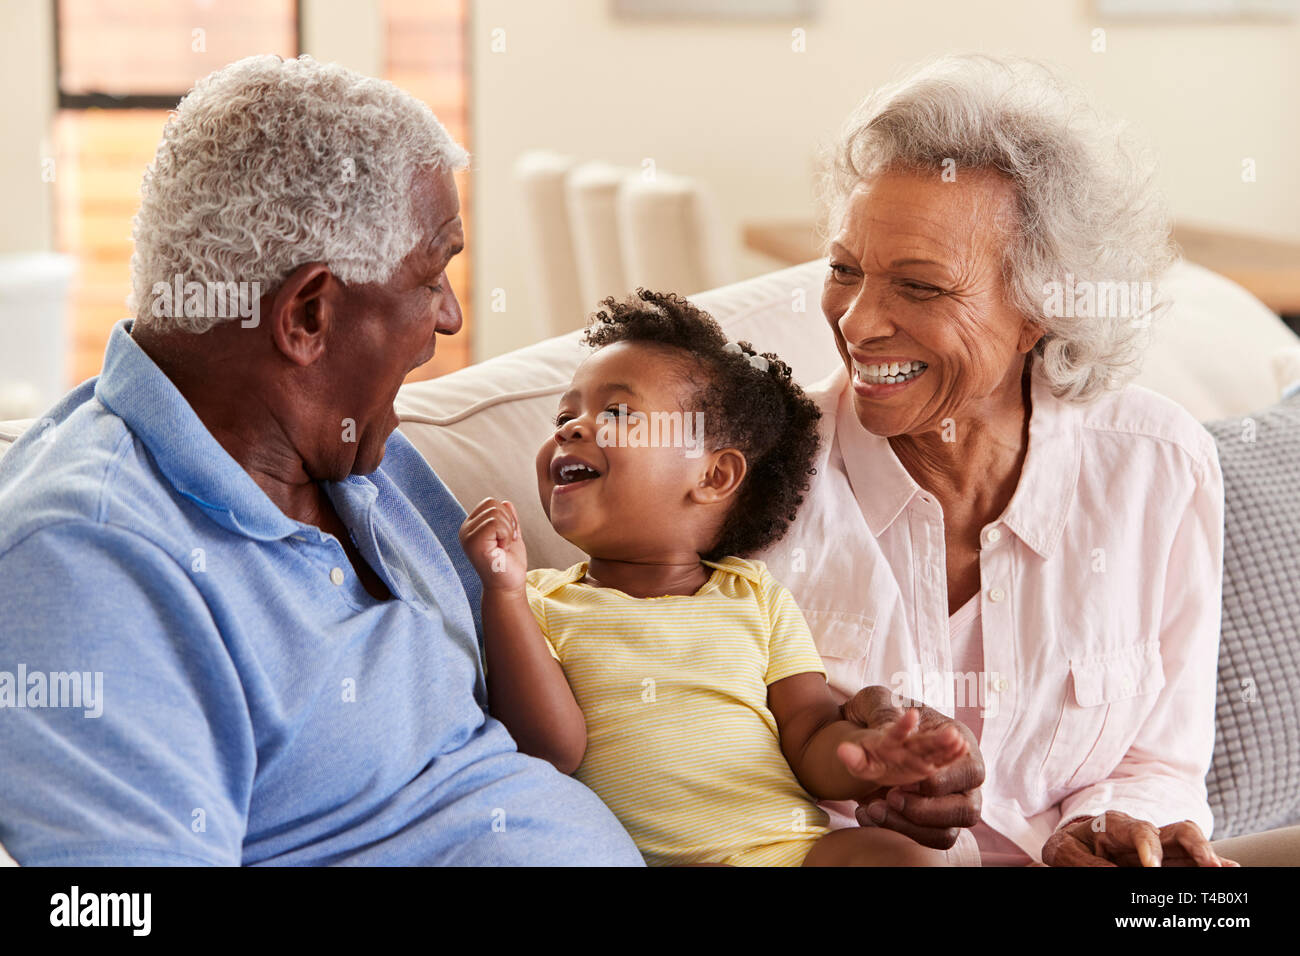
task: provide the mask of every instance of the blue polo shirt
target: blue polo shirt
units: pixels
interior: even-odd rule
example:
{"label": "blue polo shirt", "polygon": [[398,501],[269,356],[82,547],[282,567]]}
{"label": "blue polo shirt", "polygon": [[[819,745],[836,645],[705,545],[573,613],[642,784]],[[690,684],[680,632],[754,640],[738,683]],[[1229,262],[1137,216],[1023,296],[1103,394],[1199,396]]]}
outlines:
{"label": "blue polo shirt", "polygon": [[113,329],[101,375],[72,391],[0,459],[0,841],[21,864],[639,864],[642,859],[622,827],[592,792],[545,762],[519,754],[505,727],[487,715],[479,645],[479,580],[458,545],[462,508],[404,436],[392,434],[379,470],[325,487],[356,545],[395,597],[379,602],[365,591],[337,538],[285,516],[220,446],[174,386],[129,335],[129,320]]}

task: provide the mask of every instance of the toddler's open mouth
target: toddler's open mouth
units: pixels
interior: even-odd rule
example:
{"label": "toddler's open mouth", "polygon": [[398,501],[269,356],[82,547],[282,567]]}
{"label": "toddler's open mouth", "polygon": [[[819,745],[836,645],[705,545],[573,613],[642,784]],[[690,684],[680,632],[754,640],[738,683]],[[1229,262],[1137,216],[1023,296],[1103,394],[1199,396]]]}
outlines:
{"label": "toddler's open mouth", "polygon": [[567,490],[587,483],[601,477],[601,472],[595,467],[573,455],[564,455],[552,460],[550,467],[550,475],[557,490]]}

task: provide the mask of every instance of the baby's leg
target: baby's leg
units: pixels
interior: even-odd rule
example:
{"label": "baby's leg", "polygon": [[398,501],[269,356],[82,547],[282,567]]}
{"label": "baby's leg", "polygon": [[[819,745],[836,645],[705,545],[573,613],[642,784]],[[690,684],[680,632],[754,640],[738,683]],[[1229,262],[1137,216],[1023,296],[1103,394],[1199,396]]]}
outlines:
{"label": "baby's leg", "polygon": [[924,847],[909,838],[891,830],[871,827],[850,827],[830,831],[815,843],[804,860],[803,866],[950,866],[948,852]]}

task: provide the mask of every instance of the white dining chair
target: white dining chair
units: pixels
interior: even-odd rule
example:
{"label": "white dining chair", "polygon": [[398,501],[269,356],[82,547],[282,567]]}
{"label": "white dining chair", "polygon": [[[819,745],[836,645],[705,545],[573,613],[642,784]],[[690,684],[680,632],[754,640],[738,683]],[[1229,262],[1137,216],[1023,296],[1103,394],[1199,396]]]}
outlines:
{"label": "white dining chair", "polygon": [[514,173],[521,198],[520,230],[525,244],[524,254],[537,307],[535,323],[538,327],[537,339],[548,338],[580,327],[586,318],[580,289],[566,194],[566,179],[576,164],[575,158],[547,150],[530,150],[519,157],[515,164]]}

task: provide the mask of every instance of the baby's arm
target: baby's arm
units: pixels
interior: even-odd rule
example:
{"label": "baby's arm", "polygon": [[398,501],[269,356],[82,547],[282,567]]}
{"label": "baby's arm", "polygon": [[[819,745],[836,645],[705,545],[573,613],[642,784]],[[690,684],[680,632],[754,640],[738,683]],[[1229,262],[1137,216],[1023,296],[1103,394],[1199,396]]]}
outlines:
{"label": "baby's arm", "polygon": [[558,661],[553,656],[529,605],[525,588],[526,555],[516,513],[510,502],[487,498],[470,513],[460,529],[460,541],[483,583],[482,610],[486,659],[486,675],[490,713],[507,727],[522,752],[547,760],[566,775],[575,771],[585,755],[587,736],[585,719]]}
{"label": "baby's arm", "polygon": [[801,785],[817,799],[843,800],[864,798],[882,786],[894,786],[921,781],[966,753],[966,739],[950,724],[937,731],[916,732],[919,712],[909,709],[895,725],[883,730],[870,730],[843,719],[822,674],[812,672],[794,675],[775,682],[768,686],[768,703],[778,725],[782,750]]}

